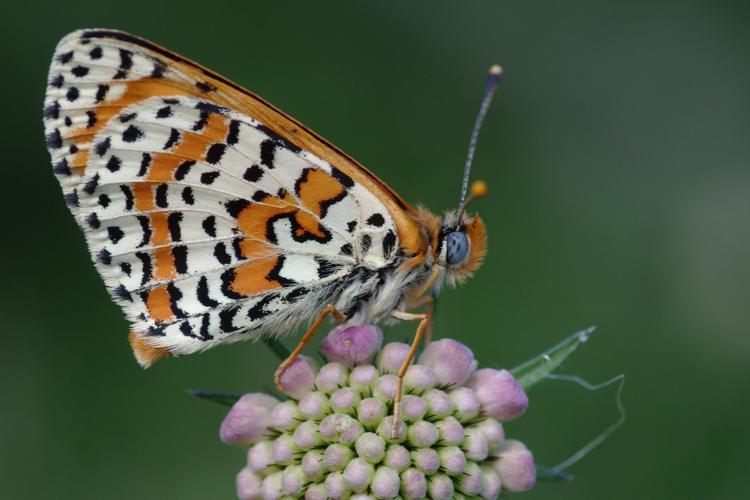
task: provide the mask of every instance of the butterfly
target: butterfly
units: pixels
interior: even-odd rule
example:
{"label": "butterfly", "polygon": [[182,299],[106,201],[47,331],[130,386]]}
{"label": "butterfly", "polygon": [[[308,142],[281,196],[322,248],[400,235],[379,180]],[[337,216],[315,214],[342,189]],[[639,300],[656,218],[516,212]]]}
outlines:
{"label": "butterfly", "polygon": [[469,200],[483,193],[480,184],[467,199],[468,173],[478,130],[501,73],[498,65],[491,69],[484,98],[471,141],[459,207],[440,218],[425,209],[412,206],[376,176],[332,144],[259,97],[206,68],[141,38],[114,29],[77,30],[59,41],[51,63],[43,113],[47,147],[66,203],[85,235],[91,257],[108,290],[131,324],[129,339],[136,359],[145,368],[164,356],[181,356],[222,344],[283,334],[300,324],[315,319],[298,346],[277,372],[277,381],[327,314],[348,325],[393,320],[419,321],[412,352],[399,375],[401,379],[430,321],[430,312],[415,313],[443,283],[460,284],[475,272],[485,256],[485,229],[481,219],[464,211]]}

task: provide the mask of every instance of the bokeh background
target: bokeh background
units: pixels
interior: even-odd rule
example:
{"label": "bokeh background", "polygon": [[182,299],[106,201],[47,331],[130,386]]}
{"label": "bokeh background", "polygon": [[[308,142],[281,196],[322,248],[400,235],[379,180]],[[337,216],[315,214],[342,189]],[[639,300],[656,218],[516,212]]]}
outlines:
{"label": "bokeh background", "polygon": [[[629,421],[620,431],[570,470],[577,478],[570,483],[542,483],[523,499],[741,498],[747,494],[750,402],[750,41],[748,2],[675,1],[272,2],[102,1],[14,2],[3,7],[0,36],[3,57],[1,138],[5,178],[0,182],[2,223],[0,481],[2,498],[129,499],[234,498],[233,477],[244,461],[243,451],[220,444],[217,433],[224,409],[185,395],[187,388],[257,391],[269,387],[275,359],[263,345],[247,343],[158,364],[143,372],[130,356],[123,316],[108,298],[52,175],[43,139],[41,113],[47,66],[57,39],[80,27],[112,27],[134,32],[190,57],[252,89],[324,135],[368,166],[408,199],[440,212],[456,203],[465,150],[488,65],[500,62],[507,72],[480,139],[474,174],[489,181],[491,196],[475,204],[488,224],[490,250],[485,266],[466,287],[443,294],[436,326],[438,336],[454,336],[477,351],[483,364],[512,367],[577,330],[595,323],[600,330],[563,369],[598,383],[622,371],[628,375],[624,395]],[[558,464],[617,418],[613,389],[592,394],[570,384],[548,381],[532,392],[530,412],[507,430],[529,444],[541,464]],[[407,338],[412,326],[385,329],[390,339]]]}

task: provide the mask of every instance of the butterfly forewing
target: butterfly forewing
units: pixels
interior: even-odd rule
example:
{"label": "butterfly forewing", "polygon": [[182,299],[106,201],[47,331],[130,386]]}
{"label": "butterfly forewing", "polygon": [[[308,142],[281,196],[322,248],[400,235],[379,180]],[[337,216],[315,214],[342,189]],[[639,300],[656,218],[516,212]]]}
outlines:
{"label": "butterfly forewing", "polygon": [[93,258],[115,300],[123,306],[137,333],[146,337],[150,345],[168,348],[171,353],[182,354],[200,350],[219,342],[239,340],[247,332],[283,333],[284,329],[309,318],[345,285],[358,265],[377,270],[388,265],[401,248],[398,236],[404,234],[410,208],[365,170],[259,99],[197,66],[152,45],[119,32],[87,31],[72,33],[61,42],[53,59],[45,105],[45,130],[55,172],[63,188],[68,205],[85,232]]}

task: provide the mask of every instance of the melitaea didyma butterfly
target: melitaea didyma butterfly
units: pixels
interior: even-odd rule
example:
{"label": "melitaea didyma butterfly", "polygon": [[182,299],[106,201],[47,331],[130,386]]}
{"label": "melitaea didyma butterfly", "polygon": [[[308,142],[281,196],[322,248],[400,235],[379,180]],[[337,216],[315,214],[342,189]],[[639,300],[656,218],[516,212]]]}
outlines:
{"label": "melitaea didyma butterfly", "polygon": [[110,30],[80,30],[61,39],[51,63],[44,110],[45,133],[54,169],[69,207],[84,232],[94,262],[112,296],[131,322],[130,342],[138,362],[145,367],[162,357],[195,353],[219,344],[282,334],[303,322],[315,319],[301,343],[276,374],[288,366],[326,315],[351,324],[397,319],[419,321],[412,356],[430,322],[430,314],[409,312],[430,301],[430,290],[464,281],[480,266],[485,252],[485,229],[479,216],[465,214],[468,172],[477,132],[501,73],[497,65],[491,69],[486,93],[472,137],[459,207],[441,219],[425,209],[411,206],[376,176],[314,132],[245,89],[187,59],[127,33]]}

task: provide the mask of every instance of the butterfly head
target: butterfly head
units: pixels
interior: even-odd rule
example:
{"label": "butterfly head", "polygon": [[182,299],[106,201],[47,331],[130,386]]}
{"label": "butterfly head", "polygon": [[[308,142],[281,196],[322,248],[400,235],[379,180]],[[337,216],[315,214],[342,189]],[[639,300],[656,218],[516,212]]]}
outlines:
{"label": "butterfly head", "polygon": [[[473,275],[480,266],[486,253],[486,236],[484,224],[478,214],[467,214],[465,210],[466,203],[463,208],[447,212],[440,226],[439,232],[433,243],[433,253],[437,262],[445,271],[445,280],[447,284],[453,286],[461,284]],[[486,192],[486,185],[481,181],[477,181],[472,185],[470,198],[466,202],[483,196]]]}

